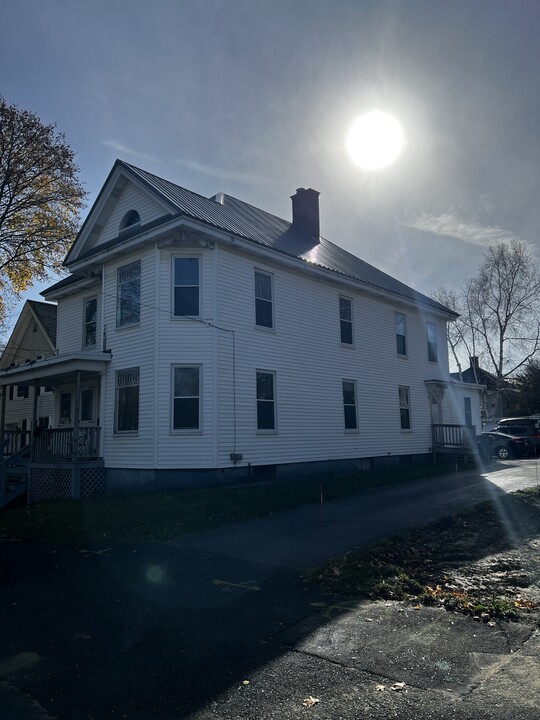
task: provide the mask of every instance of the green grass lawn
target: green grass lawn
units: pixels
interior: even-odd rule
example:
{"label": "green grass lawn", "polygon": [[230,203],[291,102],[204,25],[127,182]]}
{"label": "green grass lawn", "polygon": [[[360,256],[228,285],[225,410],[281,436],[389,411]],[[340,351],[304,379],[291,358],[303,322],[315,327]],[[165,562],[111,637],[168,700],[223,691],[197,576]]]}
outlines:
{"label": "green grass lawn", "polygon": [[168,541],[185,534],[309,504],[321,502],[321,489],[325,501],[385,485],[403,483],[420,478],[439,475],[456,470],[456,466],[439,465],[413,465],[394,468],[337,475],[313,476],[300,479],[261,484],[205,489],[190,489],[142,494],[100,496],[77,501],[50,501],[0,512],[0,538],[64,544],[91,542]]}

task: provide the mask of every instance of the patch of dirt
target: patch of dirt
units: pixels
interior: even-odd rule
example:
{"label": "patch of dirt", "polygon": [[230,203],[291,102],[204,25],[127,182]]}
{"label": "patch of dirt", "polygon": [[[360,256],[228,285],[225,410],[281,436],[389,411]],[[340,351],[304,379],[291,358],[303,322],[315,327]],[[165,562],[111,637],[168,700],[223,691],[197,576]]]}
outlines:
{"label": "patch of dirt", "polygon": [[311,577],[331,592],[356,597],[396,599],[439,606],[469,615],[478,620],[490,623],[496,618],[517,621],[525,619],[540,623],[540,494],[536,491],[522,491],[488,503],[484,503],[462,513],[349,553],[312,572]]}

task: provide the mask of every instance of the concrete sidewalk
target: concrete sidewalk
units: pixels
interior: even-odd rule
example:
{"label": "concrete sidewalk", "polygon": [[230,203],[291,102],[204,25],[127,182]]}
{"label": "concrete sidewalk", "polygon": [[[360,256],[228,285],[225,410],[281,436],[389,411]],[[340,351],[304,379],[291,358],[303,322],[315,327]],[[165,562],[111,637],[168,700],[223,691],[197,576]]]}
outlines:
{"label": "concrete sidewalk", "polygon": [[15,543],[0,543],[0,718],[5,719],[107,720],[117,717],[132,720],[289,719],[306,717],[335,719],[452,718],[459,720],[537,720],[540,703],[540,638],[532,626],[502,623],[492,627],[457,614],[400,603],[351,603],[324,594],[301,578],[303,570],[352,547],[434,519],[509,490],[536,484],[536,468],[531,464],[506,464],[483,477],[475,473],[429,480],[378,490],[326,504],[323,509],[314,505],[180,539],[175,543],[71,548]]}

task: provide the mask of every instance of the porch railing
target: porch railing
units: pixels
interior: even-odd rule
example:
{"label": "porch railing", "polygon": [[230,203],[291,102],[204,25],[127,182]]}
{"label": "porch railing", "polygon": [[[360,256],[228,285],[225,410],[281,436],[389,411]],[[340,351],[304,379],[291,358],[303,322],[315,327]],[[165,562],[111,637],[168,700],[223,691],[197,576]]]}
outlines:
{"label": "porch railing", "polygon": [[35,459],[97,459],[99,455],[100,427],[85,427],[78,429],[76,433],[73,428],[50,428],[38,430],[34,439],[33,455]]}
{"label": "porch railing", "polygon": [[472,448],[476,446],[476,432],[474,426],[461,425],[455,424],[433,424],[432,428],[433,448],[438,448],[442,447],[451,448]]}
{"label": "porch railing", "polygon": [[27,430],[4,430],[3,442],[3,446],[0,450],[0,460],[3,454],[4,457],[11,456],[18,452],[29,444],[31,440],[31,431]]}

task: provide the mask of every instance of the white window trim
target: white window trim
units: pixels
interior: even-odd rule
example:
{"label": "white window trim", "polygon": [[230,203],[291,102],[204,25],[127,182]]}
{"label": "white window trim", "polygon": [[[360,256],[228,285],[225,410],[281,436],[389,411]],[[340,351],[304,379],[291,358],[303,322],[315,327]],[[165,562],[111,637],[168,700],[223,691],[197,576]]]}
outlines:
{"label": "white window trim", "polygon": [[[413,431],[412,410],[411,388],[408,386],[398,385],[398,404],[400,425],[400,429],[402,433],[410,433]],[[401,424],[401,411],[402,407],[401,405],[400,390],[406,388],[408,397],[408,407],[406,408],[409,412],[409,428],[403,428]]]}
{"label": "white window trim", "polygon": [[[95,295],[83,298],[83,306],[82,329],[82,349],[85,350],[89,349],[94,351],[98,346],[98,297]],[[96,341],[94,345],[87,345],[85,341],[86,337],[86,309],[87,303],[93,300],[97,301],[96,302],[96,318],[95,322],[96,326]]]}
{"label": "white window trim", "polygon": [[[176,253],[171,255],[171,260],[170,264],[171,272],[171,290],[170,294],[171,298],[171,318],[175,321],[189,321],[190,318],[202,318],[202,295],[201,291],[202,279],[202,254],[194,252],[196,253]],[[175,293],[174,291],[176,286],[175,281],[175,259],[190,259],[192,258],[198,260],[198,301],[199,311],[198,315],[175,315]],[[182,288],[186,286],[178,286]],[[217,292],[217,287],[214,291]]]}
{"label": "white window trim", "polygon": [[[274,273],[268,271],[259,267],[255,267],[253,274],[253,300],[254,326],[257,330],[265,332],[274,333],[276,332],[275,303],[274,280]],[[256,293],[256,273],[270,277],[271,285],[271,296],[272,322],[272,326],[268,327],[263,325],[258,325],[257,323],[256,300],[258,299]],[[259,298],[264,301],[268,302],[265,298]]]}
{"label": "white window trim", "polygon": [[[343,378],[341,382],[342,405],[343,409],[343,416],[344,430],[346,434],[357,434],[359,431],[358,406],[357,381],[353,379],[349,378]],[[354,392],[354,404],[356,427],[354,428],[347,428],[345,421],[345,407],[351,407],[350,403],[346,405],[343,395],[344,387],[345,382],[353,384]]]}
{"label": "white window trim", "polygon": [[[114,378],[114,429],[113,434],[116,436],[134,436],[139,435],[140,425],[140,410],[141,406],[140,389],[140,381],[141,379],[140,366],[133,366],[135,367],[124,368],[120,368],[115,371]],[[120,389],[117,384],[118,380],[118,374],[122,372],[132,371],[137,370],[139,374],[137,385],[139,389],[139,396],[138,411],[137,426],[137,430],[118,430],[118,411],[119,407],[118,396],[118,390]],[[134,384],[128,387],[136,386]]]}
{"label": "white window trim", "polygon": [[[255,421],[256,434],[265,436],[278,434],[278,420],[277,397],[277,371],[260,368],[256,368],[255,373]],[[257,375],[260,373],[268,374],[273,376],[273,400],[272,400],[274,408],[274,428],[270,429],[258,429],[258,412],[257,414],[259,400],[257,396]],[[261,402],[271,402],[269,401],[261,400]]]}
{"label": "white window trim", "polygon": [[[171,435],[203,435],[203,382],[202,364],[192,363],[178,363],[171,365],[170,383],[170,421],[169,426]],[[174,391],[174,376],[176,368],[197,368],[199,372],[199,424],[198,428],[174,428],[174,402],[175,398]]]}
{"label": "white window trim", "polygon": [[[351,296],[340,295],[338,300],[339,322],[339,326],[340,342],[343,347],[347,347],[352,348],[355,346],[355,329],[354,306],[354,300]],[[343,342],[341,334],[341,322],[350,322],[341,319],[341,312],[340,301],[345,300],[350,303],[351,317],[350,323],[351,327],[351,343]]]}
{"label": "white window trim", "polygon": [[[115,326],[116,330],[123,330],[127,328],[139,327],[141,323],[141,309],[142,305],[141,301],[142,293],[142,262],[140,258],[139,259],[128,262],[116,267],[116,291]],[[139,279],[139,320],[129,323],[118,324],[119,302],[120,303],[118,274],[121,269],[135,263],[139,263],[140,270]]]}
{"label": "white window trim", "polygon": [[[394,314],[394,336],[395,348],[397,357],[402,358],[408,358],[408,352],[409,348],[407,326],[407,315],[404,313],[396,311]],[[405,343],[405,353],[398,353],[397,340],[398,335],[397,330],[397,316],[399,315],[403,317],[405,329],[405,335],[404,333]]]}
{"label": "white window trim", "polygon": [[[439,363],[439,342],[437,324],[431,321],[426,321],[426,342],[427,346],[428,362],[433,363]],[[429,335],[429,326],[433,326],[435,331],[435,351],[436,357],[434,360],[429,357],[429,350],[430,346]]]}

